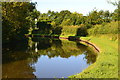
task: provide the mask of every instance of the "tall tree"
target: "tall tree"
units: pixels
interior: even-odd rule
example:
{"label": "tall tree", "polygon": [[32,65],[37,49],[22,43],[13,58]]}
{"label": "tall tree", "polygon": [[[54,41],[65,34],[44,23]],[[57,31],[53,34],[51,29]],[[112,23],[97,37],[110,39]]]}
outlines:
{"label": "tall tree", "polygon": [[26,2],[5,2],[3,3],[2,4],[2,23],[3,21],[2,25],[3,39],[4,43],[6,41],[10,41],[14,39],[15,40],[19,40],[24,38],[24,34],[28,33],[28,30],[31,25],[31,20],[26,17],[31,16],[30,14],[32,13],[35,8],[35,4],[34,3]]}

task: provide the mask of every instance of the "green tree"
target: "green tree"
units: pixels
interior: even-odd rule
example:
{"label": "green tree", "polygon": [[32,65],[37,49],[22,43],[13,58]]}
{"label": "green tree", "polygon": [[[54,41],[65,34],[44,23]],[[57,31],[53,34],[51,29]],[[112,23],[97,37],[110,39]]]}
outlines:
{"label": "green tree", "polygon": [[107,9],[107,11],[105,11],[103,15],[104,15],[104,21],[106,22],[110,22],[110,13]]}
{"label": "green tree", "polygon": [[111,1],[108,0],[108,3],[113,4],[115,6],[117,6],[117,9],[114,11],[113,16],[112,16],[115,21],[117,20],[120,21],[120,1],[119,0],[115,0]]}
{"label": "green tree", "polygon": [[34,3],[24,2],[5,2],[3,3],[2,4],[2,21],[3,25],[2,23],[3,40],[4,42],[6,41],[19,40],[24,38],[24,34],[28,33],[28,30],[31,25],[30,21],[31,23],[30,19],[27,19],[28,16],[31,16],[30,13],[33,12],[34,8],[35,10],[35,5]]}

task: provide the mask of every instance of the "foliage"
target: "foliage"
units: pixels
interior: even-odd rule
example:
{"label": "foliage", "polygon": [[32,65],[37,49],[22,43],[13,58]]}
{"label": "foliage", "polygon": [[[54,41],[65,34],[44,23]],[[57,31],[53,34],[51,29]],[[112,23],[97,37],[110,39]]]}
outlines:
{"label": "foliage", "polygon": [[86,36],[88,34],[87,31],[87,27],[86,27],[83,25],[81,26],[77,29],[76,36]]}
{"label": "foliage", "polygon": [[[52,28],[50,29],[55,32],[51,32],[53,33],[56,32],[54,33],[58,32],[54,30],[58,30],[58,25],[60,29],[61,26],[61,31],[58,31],[62,33],[61,36],[68,36],[66,35],[73,36],[73,35],[80,36],[85,36],[89,33],[90,34],[107,34],[112,32],[113,33],[117,33],[117,29],[116,25],[117,27],[116,23],[113,31],[113,26],[109,25],[111,24],[105,26],[104,24],[109,23],[113,21],[118,21],[118,9],[117,9],[112,13],[110,13],[107,9],[106,11],[100,10],[101,11],[94,10],[90,12],[87,16],[84,16],[80,13],[75,12],[73,13],[67,10],[62,10],[61,12],[57,12],[51,11],[50,10],[46,13],[40,14],[39,18],[39,22],[41,21],[42,23],[42,21],[46,22],[51,21],[50,23]],[[85,25],[83,26],[81,28],[81,26],[81,25]],[[80,27],[75,27],[76,26],[80,26]],[[43,27],[47,29],[47,27]],[[109,27],[110,26],[112,27]],[[100,29],[97,29],[98,28]]]}
{"label": "foliage", "polygon": [[[119,14],[119,8],[118,8],[112,13],[107,10],[106,11],[100,10],[101,11],[95,10],[91,11],[87,16],[83,16],[83,14],[75,12],[71,12],[67,10],[63,10],[59,12],[55,12],[50,10],[46,13],[41,13],[38,11],[37,11],[35,7],[36,3],[22,2],[15,2],[9,3],[11,2],[7,2],[3,3],[3,17],[2,15],[3,23],[3,41],[17,39],[22,39],[22,38],[26,33],[30,34],[40,34],[45,35],[43,34],[50,35],[67,36],[65,35],[74,36],[86,36],[89,32],[89,35],[96,34],[105,34],[114,33],[114,34],[118,33],[117,28],[117,23]],[[35,19],[37,19],[38,17],[37,25],[35,28]],[[115,26],[110,26],[113,25]],[[82,24],[82,28],[81,26]],[[29,30],[29,33],[28,32]]]}
{"label": "foliage", "polygon": [[118,78],[118,44],[117,42],[106,39],[106,37],[103,38],[99,37],[82,37],[82,39],[89,40],[93,43],[97,45],[96,46],[100,48],[100,52],[96,62],[95,63],[90,65],[88,68],[81,72],[81,73],[70,76],[69,78]]}
{"label": "foliage", "polygon": [[118,34],[118,22],[112,22],[110,23],[104,23],[101,25],[96,25],[93,27],[89,29],[88,30],[89,35],[103,34]]}
{"label": "foliage", "polygon": [[[94,10],[90,12],[87,16],[84,16],[80,13],[75,12],[73,13],[67,10],[62,10],[61,12],[57,12],[51,11],[50,10],[46,13],[40,13],[40,12],[36,10],[35,6],[36,4],[35,3],[23,2],[5,2],[3,3],[2,4],[2,19],[3,25],[2,23],[3,37],[2,36],[3,42],[5,42],[15,40],[20,40],[24,38],[24,34],[26,34],[29,32],[27,31],[32,31],[32,34],[40,34],[44,35],[45,34],[49,35],[68,36],[86,36],[87,34],[91,35],[106,34],[118,34],[118,23],[120,19],[118,18],[120,14],[119,15],[120,11],[119,4],[114,4],[119,6],[118,7],[113,13],[108,12],[110,11],[106,11],[100,10],[101,11]],[[100,47],[102,52],[100,54],[96,63],[91,65],[88,69],[77,75],[71,77],[85,77],[83,78],[98,77],[103,78],[107,77],[116,78],[117,76],[117,62],[115,61],[118,61],[116,57],[118,55],[117,52],[117,43],[109,40],[105,40],[104,38],[97,38],[94,37],[90,38],[90,40]],[[69,43],[66,44],[61,47],[58,48],[57,46],[60,41],[53,43],[53,47],[52,47],[46,43],[51,43],[51,41],[49,40],[44,43],[46,44],[45,46],[51,51],[55,48],[60,52],[60,50],[63,51],[62,48],[66,49],[63,58],[66,55],[67,55],[68,58],[71,55],[65,53],[69,53],[70,49],[71,50],[72,50],[71,46],[72,44],[69,45]],[[37,27],[38,28],[36,31],[35,26],[35,19],[38,18]],[[115,37],[111,39],[114,41],[118,37]],[[42,44],[38,47],[43,49]],[[56,55],[52,54],[51,55],[50,57],[52,57],[56,56]],[[67,48],[63,47],[67,45],[68,46]],[[45,55],[49,53],[45,52],[44,52]],[[63,52],[61,52],[61,53],[57,55],[63,54]],[[77,42],[77,46],[79,47],[78,44]],[[73,54],[74,53],[70,53],[71,54]],[[75,54],[78,55],[78,54],[79,53]],[[41,42],[42,43],[44,40]],[[108,46],[110,47],[105,47]],[[40,52],[43,50],[39,51]]]}
{"label": "foliage", "polygon": [[[33,24],[32,20],[35,20],[33,19],[37,17],[32,13],[36,13],[35,12],[35,5],[34,3],[24,2],[3,2],[2,5],[2,11],[3,9],[2,14],[2,20],[3,24],[2,22],[3,39],[4,42],[15,40],[20,40],[24,38],[24,34],[27,34],[28,32],[29,26],[30,28]],[[32,17],[31,15],[32,14]]]}
{"label": "foliage", "polygon": [[56,27],[56,28],[52,30],[52,34],[50,35],[56,35],[60,36],[62,32],[62,27],[58,26],[60,27]]}
{"label": "foliage", "polygon": [[74,26],[63,26],[62,28],[62,32],[61,36],[67,36],[65,37],[71,36],[75,36],[76,35],[77,29],[81,26],[76,26],[78,25]]}

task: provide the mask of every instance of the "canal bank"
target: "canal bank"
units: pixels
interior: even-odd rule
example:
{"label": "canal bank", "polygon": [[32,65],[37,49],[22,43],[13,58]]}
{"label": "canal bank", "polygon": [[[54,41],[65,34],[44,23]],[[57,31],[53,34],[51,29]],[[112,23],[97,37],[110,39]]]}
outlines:
{"label": "canal bank", "polygon": [[71,78],[118,78],[118,45],[117,41],[113,41],[108,39],[104,37],[105,38],[100,37],[96,37],[90,36],[92,37],[83,37],[80,39],[85,40],[89,40],[89,42],[93,43],[98,47],[100,48],[100,52],[99,56],[98,56],[96,61],[95,63],[90,65],[87,69],[84,70],[80,73],[70,76],[68,77]]}
{"label": "canal bank", "polygon": [[[4,46],[3,51],[3,69],[3,73],[2,77],[5,78],[43,78],[54,78],[54,77],[58,78],[62,78],[62,77],[66,78],[71,75],[82,72],[82,70],[87,68],[87,67],[95,62],[97,58],[97,57],[96,53],[95,55],[92,49],[87,46],[82,44],[78,41],[70,41],[66,39],[64,40],[54,38],[54,39],[49,38],[33,37],[34,38],[29,38],[28,41],[24,42],[14,43]],[[13,69],[15,70],[11,72],[11,69]],[[11,74],[16,74],[14,75]]]}
{"label": "canal bank", "polygon": [[[118,78],[118,42],[117,40],[115,41],[110,38],[109,39],[106,35],[103,37],[97,37],[93,36],[87,37],[81,37],[80,39],[80,43],[82,43],[88,46],[93,47],[94,50],[96,47],[97,51],[98,49],[99,55],[97,58],[96,62],[92,64],[87,68],[85,69],[80,73],[70,76],[68,77],[71,78]],[[65,36],[61,36],[60,39],[67,39],[70,37]],[[89,45],[90,44],[92,45]]]}

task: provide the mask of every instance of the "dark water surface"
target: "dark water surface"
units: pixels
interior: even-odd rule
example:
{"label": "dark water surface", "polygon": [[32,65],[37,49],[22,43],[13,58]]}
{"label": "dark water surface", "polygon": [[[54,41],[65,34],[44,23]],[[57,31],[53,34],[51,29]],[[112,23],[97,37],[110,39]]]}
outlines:
{"label": "dark water surface", "polygon": [[65,77],[65,78],[71,75],[73,75],[77,73],[79,73],[86,68],[91,64],[95,62],[97,57],[95,53],[88,47],[84,45],[79,42],[64,40],[57,39],[43,38],[29,38],[29,40],[27,41],[22,42],[14,43],[8,45],[4,45],[3,48],[3,57],[2,55],[3,61],[3,66],[2,64],[3,69],[2,73],[3,78],[54,78],[54,77],[58,78]]}

